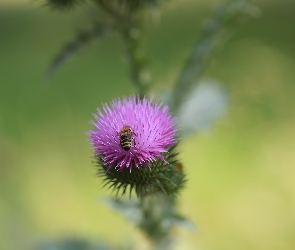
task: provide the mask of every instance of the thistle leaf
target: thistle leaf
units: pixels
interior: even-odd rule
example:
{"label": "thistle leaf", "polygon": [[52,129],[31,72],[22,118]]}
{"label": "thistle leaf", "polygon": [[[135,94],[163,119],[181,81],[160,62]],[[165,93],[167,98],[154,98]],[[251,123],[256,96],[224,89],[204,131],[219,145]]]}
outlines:
{"label": "thistle leaf", "polygon": [[227,109],[229,100],[228,99],[228,95],[226,91],[218,82],[211,80],[206,80],[194,85],[186,99],[182,104],[180,108],[178,113],[179,121],[181,128],[181,133],[184,135],[189,135],[194,132],[198,132],[202,130],[208,129],[215,121],[224,115]]}
{"label": "thistle leaf", "polygon": [[189,220],[182,216],[178,214],[174,214],[173,217],[174,223],[187,229],[191,231],[196,232],[197,230],[196,226]]}
{"label": "thistle leaf", "polygon": [[100,39],[105,36],[109,29],[105,24],[100,24],[98,25],[94,25],[96,26],[92,29],[88,31],[80,31],[77,36],[74,40],[66,44],[61,50],[54,58],[50,64],[47,70],[46,74],[46,78],[49,80],[59,68],[71,58],[77,54],[83,49],[88,46],[92,43],[99,40]]}
{"label": "thistle leaf", "polygon": [[128,220],[133,223],[138,224],[142,218],[142,212],[140,209],[138,202],[136,202],[129,200],[118,199],[110,198],[104,197],[106,198],[101,199],[102,202],[109,207],[113,209],[121,214]]}
{"label": "thistle leaf", "polygon": [[222,32],[228,25],[239,17],[245,14],[253,16],[257,16],[259,13],[259,9],[254,6],[247,0],[228,0],[228,1],[215,10],[211,18],[208,19],[200,37],[193,46],[175,84],[173,92],[171,108],[174,112],[178,110],[178,108],[185,99],[190,90],[192,85],[201,77],[213,53],[216,49],[218,45],[217,40]]}

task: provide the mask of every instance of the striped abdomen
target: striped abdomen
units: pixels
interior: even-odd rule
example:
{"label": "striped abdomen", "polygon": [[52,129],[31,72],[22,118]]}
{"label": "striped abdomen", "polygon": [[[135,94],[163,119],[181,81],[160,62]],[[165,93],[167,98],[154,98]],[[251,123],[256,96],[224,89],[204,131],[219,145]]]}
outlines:
{"label": "striped abdomen", "polygon": [[132,145],[133,137],[133,132],[130,126],[125,126],[121,129],[120,134],[120,145],[125,151],[129,151]]}

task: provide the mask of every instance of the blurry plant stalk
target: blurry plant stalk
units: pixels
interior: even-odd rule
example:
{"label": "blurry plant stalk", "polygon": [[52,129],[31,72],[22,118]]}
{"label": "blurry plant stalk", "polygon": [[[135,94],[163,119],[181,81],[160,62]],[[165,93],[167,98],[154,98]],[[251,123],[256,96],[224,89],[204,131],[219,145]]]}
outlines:
{"label": "blurry plant stalk", "polygon": [[147,65],[144,51],[142,41],[143,43],[143,37],[142,37],[144,33],[141,27],[128,27],[122,31],[125,44],[127,51],[127,56],[129,63],[132,82],[140,97],[142,98],[147,95],[149,91],[150,79],[150,74]]}
{"label": "blurry plant stalk", "polygon": [[173,201],[167,196],[162,195],[164,196],[155,198],[151,196],[147,196],[140,200],[140,206],[142,210],[143,218],[139,226],[145,233],[149,239],[152,239],[153,249],[156,250],[168,250],[172,248],[173,239],[172,232],[173,227],[175,226],[171,218],[172,218],[174,210],[175,205]]}
{"label": "blurry plant stalk", "polygon": [[[146,8],[136,5],[138,8],[125,6],[126,7],[120,9],[109,1],[101,0],[96,0],[100,7],[104,9],[109,15],[113,17],[115,24],[121,36],[122,36],[126,51],[126,57],[129,64],[130,70],[131,80],[134,87],[136,93],[138,93],[141,99],[149,94],[150,86],[150,73],[147,67],[147,63],[145,51],[144,47],[145,35],[145,30],[144,28],[146,16]],[[134,0],[133,2],[143,2]]]}

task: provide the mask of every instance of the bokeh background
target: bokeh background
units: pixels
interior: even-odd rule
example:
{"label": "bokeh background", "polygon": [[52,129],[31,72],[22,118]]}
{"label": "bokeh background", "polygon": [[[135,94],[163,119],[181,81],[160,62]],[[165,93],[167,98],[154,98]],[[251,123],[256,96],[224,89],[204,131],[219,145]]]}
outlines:
{"label": "bokeh background", "polygon": [[[85,132],[92,128],[90,122],[92,115],[102,102],[107,102],[116,97],[131,94],[132,90],[128,73],[128,66],[124,61],[123,45],[118,36],[113,35],[90,47],[61,68],[50,82],[44,82],[44,74],[49,62],[65,43],[73,38],[77,29],[86,27],[102,17],[89,5],[83,5],[75,11],[62,13],[52,12],[42,6],[39,1],[0,0],[0,250],[32,249],[41,242],[71,237],[94,242],[101,240],[111,242],[112,246],[132,246],[136,249],[145,249],[148,245],[142,234],[122,217],[99,202],[99,198],[111,194],[100,188],[100,181],[95,175],[96,171],[91,161],[92,150],[88,144]],[[176,240],[175,249],[233,250],[295,250],[295,35],[295,2],[291,0],[255,0],[261,11],[260,17],[246,19],[231,28],[226,39],[210,62],[204,76],[216,79],[228,90],[230,103],[227,114],[209,129],[184,139],[181,144],[181,158],[189,179],[186,187],[179,199],[179,210],[194,222],[198,228],[196,234],[181,228],[175,231]],[[147,47],[153,81],[156,89],[173,83],[191,46],[198,37],[202,23],[219,1],[192,0],[170,1],[162,7],[161,20],[150,24]]]}

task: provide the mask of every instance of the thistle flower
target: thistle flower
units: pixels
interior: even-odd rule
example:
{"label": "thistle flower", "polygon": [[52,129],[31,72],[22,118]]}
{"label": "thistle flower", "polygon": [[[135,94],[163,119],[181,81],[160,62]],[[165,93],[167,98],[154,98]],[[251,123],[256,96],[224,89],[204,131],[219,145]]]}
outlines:
{"label": "thistle flower", "polygon": [[168,164],[163,155],[168,149],[176,143],[175,135],[176,129],[176,120],[169,111],[167,106],[162,106],[160,102],[153,103],[151,99],[145,98],[142,100],[135,96],[130,96],[132,97],[114,100],[109,107],[106,103],[103,106],[104,113],[98,108],[98,115],[94,115],[96,121],[92,122],[95,127],[95,129],[88,132],[97,157],[102,157],[102,162],[108,166],[107,171],[113,167],[121,171],[128,167],[130,172],[134,167],[138,168],[143,167],[151,168],[150,163],[158,159]]}
{"label": "thistle flower", "polygon": [[168,107],[163,105],[159,102],[153,102],[152,99],[145,98],[141,100],[139,97],[132,96],[128,98],[114,100],[111,105],[103,104],[103,112],[98,108],[98,114],[94,116],[96,120],[92,122],[95,128],[89,131],[90,140],[95,151],[95,155],[98,165],[98,174],[103,179],[104,185],[117,191],[117,196],[120,190],[125,194],[128,186],[131,195],[132,190],[134,189],[138,197],[144,197],[151,194],[164,194],[174,198],[184,185],[185,181],[185,174],[177,169],[177,141],[175,137],[177,129],[177,120],[169,111]]}

